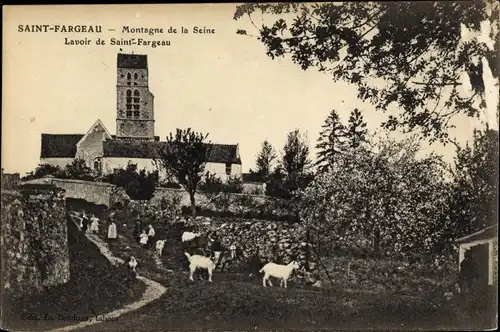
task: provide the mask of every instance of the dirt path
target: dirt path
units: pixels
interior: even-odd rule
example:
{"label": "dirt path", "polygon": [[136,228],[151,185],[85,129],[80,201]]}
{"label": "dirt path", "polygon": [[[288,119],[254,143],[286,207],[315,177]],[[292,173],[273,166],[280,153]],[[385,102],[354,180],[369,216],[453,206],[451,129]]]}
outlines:
{"label": "dirt path", "polygon": [[[77,324],[51,330],[48,332],[57,332],[70,331],[104,322],[108,320],[115,320],[122,315],[138,309],[159,298],[166,292],[167,288],[157,282],[141,276],[136,276],[139,280],[146,284],[147,288],[140,300],[139,300],[124,307],[102,315],[97,316],[105,318],[102,320],[97,320],[95,316],[88,321],[81,322]],[[86,234],[86,237],[96,245],[104,256],[114,265],[123,264],[123,260],[117,257],[113,256],[111,252],[103,241],[94,234]]]}

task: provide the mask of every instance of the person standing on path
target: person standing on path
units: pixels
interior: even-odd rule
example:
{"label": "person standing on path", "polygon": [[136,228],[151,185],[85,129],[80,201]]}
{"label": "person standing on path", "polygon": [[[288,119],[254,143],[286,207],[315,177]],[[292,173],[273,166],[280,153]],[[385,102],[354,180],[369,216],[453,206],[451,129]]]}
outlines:
{"label": "person standing on path", "polygon": [[136,239],[137,243],[140,243],[141,237],[142,232],[143,232],[141,220],[137,219],[135,225],[133,233],[134,238]]}
{"label": "person standing on path", "polygon": [[148,235],[147,235],[145,230],[142,230],[142,233],[140,234],[140,238],[139,242],[141,246],[141,247],[145,248],[148,244]]}
{"label": "person standing on path", "polygon": [[148,234],[147,232],[148,238],[148,247],[150,248],[154,247],[155,243],[154,244],[155,235],[155,231],[151,224],[148,227]]}
{"label": "person standing on path", "polygon": [[116,223],[113,221],[115,220],[111,220],[108,227],[108,234],[107,236],[108,240],[113,241],[117,239],[117,230]]}
{"label": "person standing on path", "polygon": [[99,230],[99,219],[93,215],[92,216],[91,218],[90,231],[93,233],[97,234]]}
{"label": "person standing on path", "polygon": [[82,229],[83,233],[86,233],[89,225],[89,220],[85,212],[86,211],[82,211]]}

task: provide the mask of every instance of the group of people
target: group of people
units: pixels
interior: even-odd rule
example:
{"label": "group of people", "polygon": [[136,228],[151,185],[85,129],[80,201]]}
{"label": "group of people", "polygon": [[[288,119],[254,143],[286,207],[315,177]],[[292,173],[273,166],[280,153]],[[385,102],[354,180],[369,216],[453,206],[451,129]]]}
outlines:
{"label": "group of people", "polygon": [[152,225],[148,225],[144,230],[143,228],[141,220],[137,220],[134,229],[133,233],[134,237],[139,244],[144,248],[150,248],[154,247],[155,233],[155,231]]}
{"label": "group of people", "polygon": [[[89,218],[83,210],[82,212],[82,216],[81,220],[80,225],[81,230],[85,233],[89,232],[92,233],[97,234],[99,233],[100,219],[93,214],[91,214]],[[108,226],[107,239],[111,241],[116,240],[118,236],[117,233],[117,226],[112,213],[108,218]]]}

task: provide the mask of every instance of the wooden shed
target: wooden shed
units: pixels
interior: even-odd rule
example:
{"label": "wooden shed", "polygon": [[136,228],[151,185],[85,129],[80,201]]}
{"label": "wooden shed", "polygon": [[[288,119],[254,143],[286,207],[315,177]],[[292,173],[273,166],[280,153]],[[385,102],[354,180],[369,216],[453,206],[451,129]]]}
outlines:
{"label": "wooden shed", "polygon": [[497,276],[498,270],[498,254],[497,250],[498,244],[498,224],[495,224],[479,231],[458,239],[455,241],[459,248],[459,267],[465,256],[465,252],[468,250],[472,250],[475,258],[478,264],[485,283],[492,285],[497,282],[498,278]]}

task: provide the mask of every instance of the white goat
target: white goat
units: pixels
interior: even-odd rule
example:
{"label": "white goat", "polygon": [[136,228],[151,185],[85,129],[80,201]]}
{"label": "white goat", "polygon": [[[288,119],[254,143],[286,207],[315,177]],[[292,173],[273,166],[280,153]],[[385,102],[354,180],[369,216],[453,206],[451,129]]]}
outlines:
{"label": "white goat", "polygon": [[131,256],[128,262],[128,265],[131,270],[135,273],[136,273],[136,268],[138,264],[136,259],[134,258],[136,257]]}
{"label": "white goat", "polygon": [[212,282],[212,273],[215,269],[215,263],[209,258],[204,256],[198,255],[192,255],[192,257],[189,253],[185,252],[185,254],[190,264],[189,266],[190,272],[189,280],[194,281],[193,276],[193,274],[198,268],[207,270],[209,275],[209,282]]}
{"label": "white goat", "polygon": [[159,240],[157,241],[156,242],[156,254],[157,252],[158,256],[160,256],[162,255],[162,251],[163,251],[166,240]]}
{"label": "white goat", "polygon": [[280,279],[280,288],[283,284],[285,289],[287,287],[287,281],[291,275],[292,271],[299,268],[298,262],[292,261],[287,265],[283,265],[272,263],[268,263],[259,271],[260,273],[264,272],[263,282],[263,286],[266,287],[266,282],[267,280],[272,287],[273,285],[270,279],[271,276]]}
{"label": "white goat", "polygon": [[198,233],[188,232],[184,232],[181,238],[182,242],[185,242],[193,240],[195,238],[200,236],[202,234]]}

